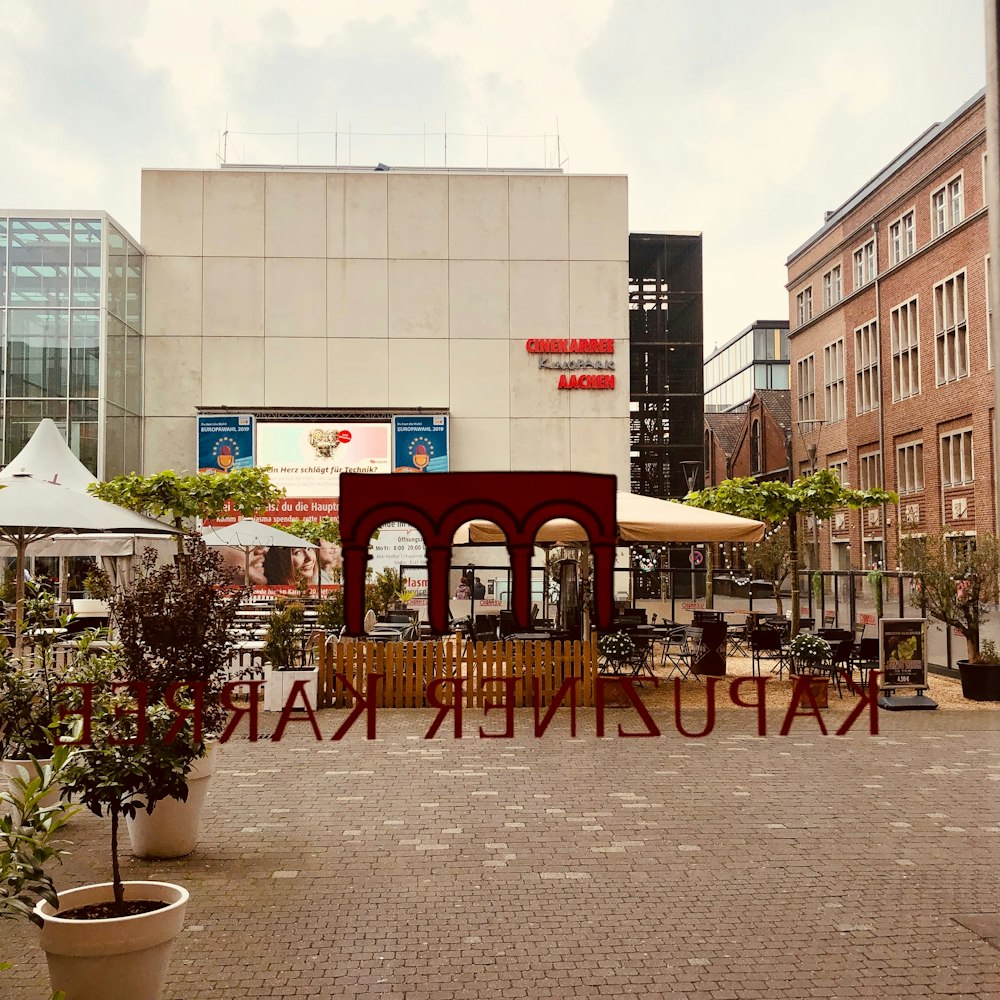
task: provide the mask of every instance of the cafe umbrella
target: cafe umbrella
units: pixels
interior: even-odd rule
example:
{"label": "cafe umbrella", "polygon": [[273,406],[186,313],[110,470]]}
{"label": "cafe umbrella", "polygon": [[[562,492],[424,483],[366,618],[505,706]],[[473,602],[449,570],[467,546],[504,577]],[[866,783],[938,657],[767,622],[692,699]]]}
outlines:
{"label": "cafe umbrella", "polygon": [[[682,543],[728,541],[756,542],[762,540],[765,530],[763,522],[717,512],[667,500],[619,491],[616,496],[616,532],[619,544],[659,542],[677,542]],[[582,551],[581,568],[585,594],[588,586],[589,539],[583,527],[572,519],[560,518],[546,522],[538,529],[535,539],[537,545],[548,543],[580,546]],[[478,519],[465,526],[454,542],[468,544],[502,544],[507,540],[503,532],[495,523]],[[586,601],[584,611],[586,626]]]}
{"label": "cafe umbrella", "polygon": [[10,542],[15,549],[17,591],[16,636],[17,651],[20,652],[24,610],[24,581],[26,550],[30,544],[57,534],[91,533],[178,534],[171,526],[71,489],[24,474],[17,474],[0,482],[0,537]]}
{"label": "cafe umbrella", "polygon": [[266,548],[275,547],[317,549],[317,545],[274,526],[248,519],[241,519],[230,525],[218,528],[210,527],[202,527],[202,538],[208,546],[243,548],[245,555],[245,584],[249,587],[250,552],[257,547]]}

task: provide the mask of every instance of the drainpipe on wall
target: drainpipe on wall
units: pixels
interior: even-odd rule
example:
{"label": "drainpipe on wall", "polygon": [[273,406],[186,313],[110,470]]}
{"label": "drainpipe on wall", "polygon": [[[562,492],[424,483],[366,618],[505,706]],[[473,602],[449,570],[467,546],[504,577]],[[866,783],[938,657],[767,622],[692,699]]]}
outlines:
{"label": "drainpipe on wall", "polygon": [[997,531],[1000,535],[1000,473],[997,469],[997,422],[1000,417],[1000,313],[1000,28],[1000,0],[985,0],[986,72],[986,99],[985,103],[987,152],[987,195],[990,244],[991,276],[989,293],[991,306],[998,319],[993,322],[991,332],[994,373],[994,410],[993,441],[994,461],[994,505]]}
{"label": "drainpipe on wall", "polygon": [[[879,361],[879,408],[878,426],[879,430],[879,451],[881,470],[882,488],[885,488],[887,469],[884,442],[884,408],[883,373],[884,369],[881,348],[883,326],[880,305],[880,270],[878,232],[878,224],[876,220],[871,226],[875,239],[875,300],[877,345]],[[888,538],[887,505],[883,502],[880,506],[880,518],[883,543],[882,570],[888,569]],[[865,515],[861,510],[863,539],[863,523]],[[862,542],[862,560],[864,560],[863,540]],[[890,356],[889,363],[890,371],[892,362]]]}

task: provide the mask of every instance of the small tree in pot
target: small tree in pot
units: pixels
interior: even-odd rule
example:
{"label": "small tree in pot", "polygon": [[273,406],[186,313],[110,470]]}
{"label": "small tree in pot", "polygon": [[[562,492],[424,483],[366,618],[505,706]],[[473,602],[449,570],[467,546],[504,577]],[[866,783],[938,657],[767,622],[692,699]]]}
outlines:
{"label": "small tree in pot", "polygon": [[45,765],[37,775],[23,770],[11,778],[9,791],[0,791],[0,919],[24,918],[40,923],[33,910],[38,900],[43,899],[57,906],[58,900],[51,876],[45,870],[50,861],[59,861],[65,853],[57,836],[77,808],[63,801],[47,807],[44,800],[58,787],[71,753],[71,747],[59,747],[54,750],[51,764]]}
{"label": "small tree in pot", "polygon": [[283,707],[293,691],[296,681],[302,681],[306,683],[311,705],[316,706],[318,691],[318,669],[304,664],[304,606],[300,603],[278,598],[268,620],[268,628],[262,653],[263,657],[270,665],[270,672],[265,679],[265,710],[278,711]]}
{"label": "small tree in pot", "polygon": [[981,654],[981,630],[1000,595],[1000,540],[991,533],[978,534],[973,545],[958,547],[942,533],[928,537],[904,539],[901,547],[903,564],[915,574],[916,585],[911,593],[911,601],[948,627],[958,630],[967,642],[967,659],[958,661],[964,696],[972,700],[1000,700],[1000,664],[985,661]]}
{"label": "small tree in pot", "polygon": [[132,583],[108,595],[111,620],[117,631],[121,658],[120,679],[144,686],[149,705],[172,704],[179,698],[193,698],[202,724],[198,761],[186,777],[190,795],[173,796],[153,815],[131,814],[128,823],[134,853],[143,857],[171,858],[189,854],[196,848],[201,810],[213,770],[216,750],[212,740],[224,727],[228,714],[225,690],[232,655],[230,631],[246,591],[230,586],[219,554],[210,550],[198,536],[185,538],[183,566],[172,563],[158,565],[155,550],[145,550]]}
{"label": "small tree in pot", "polygon": [[204,749],[187,720],[177,726],[177,714],[162,704],[146,705],[139,691],[114,690],[110,683],[119,666],[113,653],[84,664],[74,681],[91,684],[86,702],[80,688],[69,689],[67,707],[90,720],[64,772],[64,795],[72,795],[98,816],[110,816],[111,881],[60,892],[57,907],[47,900],[37,904],[34,912],[42,923],[41,944],[46,953],[52,987],[78,1000],[132,1000],[140,996],[159,996],[173,941],[182,928],[189,893],[181,886],[155,881],[126,881],[122,878],[119,850],[120,821],[143,810],[150,812],[162,801],[187,796],[187,771]]}

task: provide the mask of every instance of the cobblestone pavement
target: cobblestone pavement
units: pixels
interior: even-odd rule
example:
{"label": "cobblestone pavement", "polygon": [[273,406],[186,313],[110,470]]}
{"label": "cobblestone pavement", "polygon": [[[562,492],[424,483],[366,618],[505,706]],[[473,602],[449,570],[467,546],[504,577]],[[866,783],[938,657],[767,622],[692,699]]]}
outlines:
{"label": "cobblestone pavement", "polygon": [[[186,926],[173,954],[168,999],[382,996],[412,1000],[642,996],[710,1000],[857,997],[1000,998],[1000,739],[995,713],[883,713],[879,737],[858,727],[845,737],[820,737],[809,719],[797,721],[789,737],[756,737],[751,713],[726,713],[708,739],[684,739],[665,718],[662,739],[595,738],[593,712],[581,712],[578,739],[570,739],[565,712],[542,739],[530,738],[531,713],[517,712],[515,740],[474,739],[481,716],[466,716],[466,738],[423,740],[432,712],[396,710],[379,714],[378,741],[366,742],[362,730],[339,743],[313,743],[305,725],[291,725],[282,742],[230,742],[207,804],[199,851],[182,862],[126,863],[127,877],[178,880],[192,891]],[[0,975],[0,996],[16,1000],[47,998],[45,964],[29,926],[6,925],[0,956],[14,959],[15,971]],[[105,824],[87,813],[72,823],[73,853],[57,873],[60,886],[107,880]],[[346,713],[318,715],[327,741]],[[635,717],[613,712],[610,719],[638,729]],[[503,728],[492,713],[486,727]]]}

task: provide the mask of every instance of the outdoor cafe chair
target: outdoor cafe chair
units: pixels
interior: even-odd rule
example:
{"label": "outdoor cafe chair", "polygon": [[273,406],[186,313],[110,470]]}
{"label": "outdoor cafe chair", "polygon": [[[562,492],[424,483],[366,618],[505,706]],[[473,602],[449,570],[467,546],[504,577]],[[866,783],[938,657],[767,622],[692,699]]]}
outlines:
{"label": "outdoor cafe chair", "polygon": [[878,670],[880,665],[879,660],[879,641],[877,637],[866,637],[862,636],[858,642],[854,644],[852,658],[850,664],[851,669],[857,669],[862,687],[867,687],[868,675],[871,670]]}
{"label": "outdoor cafe chair", "polygon": [[638,676],[643,673],[654,676],[653,665],[653,638],[649,636],[630,634],[634,648],[629,661],[632,667],[632,676]]}
{"label": "outdoor cafe chair", "polygon": [[749,655],[750,624],[751,620],[748,616],[742,624],[736,624],[727,631],[727,637],[729,644],[729,650],[732,655],[745,656]]}
{"label": "outdoor cafe chair", "polygon": [[700,676],[692,671],[693,664],[702,653],[703,649],[703,629],[695,626],[689,626],[683,629],[683,638],[679,648],[673,651],[670,657],[672,665],[667,675],[668,680],[676,672],[684,679],[694,679],[700,681]]}
{"label": "outdoor cafe chair", "polygon": [[783,641],[783,636],[781,632],[773,628],[761,628],[750,630],[750,643],[752,659],[752,675],[762,676],[762,664],[766,662],[771,665],[771,673],[777,673],[780,681],[783,677],[784,669],[790,667],[789,653]]}

